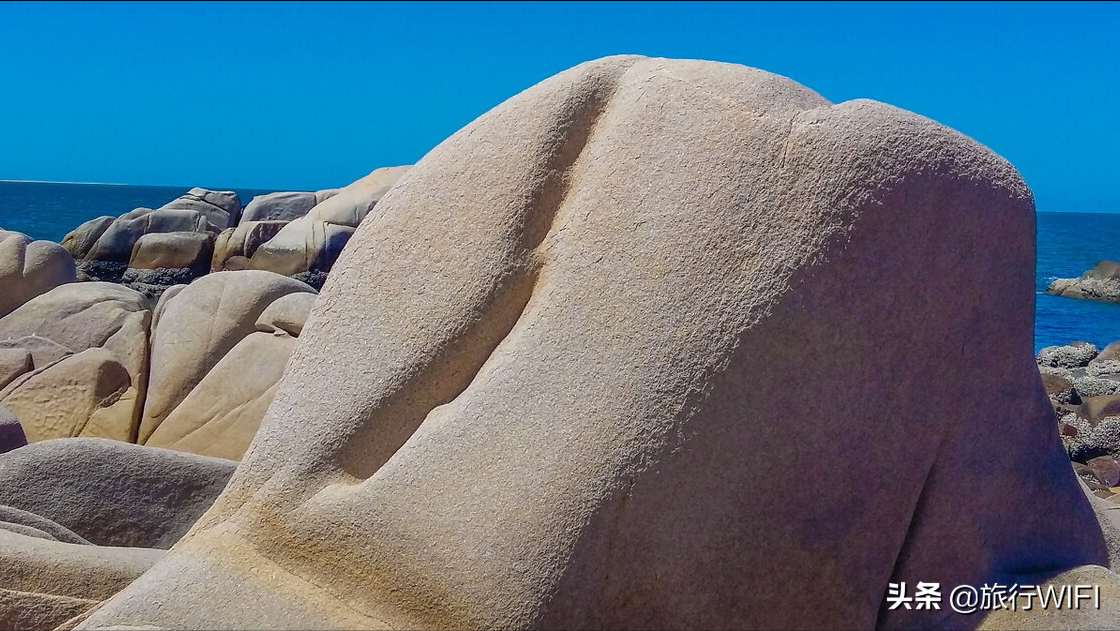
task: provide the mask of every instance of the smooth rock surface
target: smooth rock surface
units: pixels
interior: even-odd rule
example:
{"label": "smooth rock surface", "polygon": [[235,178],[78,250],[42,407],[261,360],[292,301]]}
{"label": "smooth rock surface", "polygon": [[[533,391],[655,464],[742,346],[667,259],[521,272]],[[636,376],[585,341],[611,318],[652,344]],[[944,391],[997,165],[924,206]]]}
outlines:
{"label": "smooth rock surface", "polygon": [[[257,317],[276,299],[292,293],[315,293],[307,284],[269,272],[254,270],[212,273],[199,279],[175,293],[173,297],[158,306],[159,318],[152,335],[151,357],[151,374],[138,441],[145,444],[156,429],[235,345],[256,330]],[[245,365],[242,370],[253,370],[252,365]]]}
{"label": "smooth rock surface", "polygon": [[[835,105],[792,81],[753,69],[709,62],[614,57],[582,65],[511,98],[438,146],[384,196],[348,245],[307,321],[264,423],[225,493],[172,553],[85,621],[86,628],[133,625],[280,628],[781,628],[964,627],[976,624],[949,611],[879,611],[889,582],[1010,583],[1025,571],[1054,573],[1108,561],[1107,545],[1061,447],[1033,357],[1035,214],[1029,191],[1011,166],[970,139],[914,114],[864,99]],[[805,493],[805,479],[828,480],[830,493]],[[781,427],[759,410],[782,410]]]}
{"label": "smooth rock surface", "polygon": [[39,442],[0,456],[0,504],[26,511],[53,521],[96,545],[167,549],[181,538],[220,493],[236,466],[235,462],[109,440],[77,438]]}
{"label": "smooth rock surface", "polygon": [[329,272],[356,228],[380,200],[408,171],[410,166],[380,168],[319,203],[304,216],[289,223],[272,238],[257,249],[250,259],[253,268],[267,270],[289,276],[310,270]]}
{"label": "smooth rock surface", "polygon": [[62,284],[73,282],[77,276],[74,260],[66,250],[57,244],[45,241],[34,241],[22,233],[0,230],[0,319],[30,300]]}
{"label": "smooth rock surface", "polygon": [[316,192],[276,192],[254,197],[245,208],[240,222],[273,221],[291,221],[304,216],[318,203]]}
{"label": "smooth rock surface", "polygon": [[181,268],[190,269],[198,274],[205,274],[208,270],[214,247],[214,237],[207,233],[183,232],[145,234],[137,241],[129,262],[129,267],[135,269]]}

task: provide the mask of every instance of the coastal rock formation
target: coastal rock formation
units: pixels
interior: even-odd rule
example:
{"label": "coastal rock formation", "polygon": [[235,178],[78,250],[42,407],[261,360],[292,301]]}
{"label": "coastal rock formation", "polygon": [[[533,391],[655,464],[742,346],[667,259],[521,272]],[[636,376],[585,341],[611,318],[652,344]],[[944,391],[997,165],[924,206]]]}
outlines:
{"label": "coastal rock formation", "polygon": [[12,380],[0,392],[0,402],[18,417],[31,441],[74,436],[94,436],[129,441],[135,440],[147,378],[149,309],[147,300],[135,291],[113,283],[90,282],[65,284],[33,299],[0,320],[0,343],[9,348],[22,349],[32,356],[31,370]]}
{"label": "coastal rock formation", "polygon": [[[253,342],[232,355],[210,382],[205,379],[243,340],[255,333],[257,320],[275,300],[294,293],[314,294],[314,290],[304,283],[269,272],[255,270],[214,272],[180,289],[157,307],[158,320],[152,334],[151,374],[138,443],[172,447],[188,433],[205,424],[213,431],[223,428],[239,437],[229,445],[210,445],[203,439],[214,437],[207,431],[199,435],[200,446],[231,457],[239,456],[248,443],[271,399],[271,385],[283,370],[291,342],[278,339],[265,344]],[[166,419],[176,421],[162,432],[156,431]],[[172,413],[189,400],[189,405],[172,420]]]}
{"label": "coastal rock formation", "polygon": [[[287,225],[288,221],[244,221],[236,227],[225,230],[216,239],[211,267],[212,271],[221,271],[227,269],[247,269],[247,261],[256,251],[259,247],[274,237]],[[240,267],[230,266],[229,260],[238,257],[245,261]]]}
{"label": "coastal rock formation", "polygon": [[56,523],[95,545],[168,549],[183,536],[223,489],[236,466],[236,462],[109,440],[80,438],[38,442],[0,456],[0,505],[28,512]]}
{"label": "coastal rock formation", "polygon": [[304,216],[287,224],[272,238],[255,250],[249,261],[251,268],[271,271],[289,276],[310,271],[329,272],[354,231],[382,197],[411,167],[388,167],[378,169],[318,204]]}
{"label": "coastal rock formation", "polygon": [[152,566],[164,553],[159,550],[94,546],[55,541],[0,528],[0,629],[48,630],[75,622],[90,609],[119,591]]}
{"label": "coastal rock formation", "polygon": [[1047,288],[1046,293],[1065,297],[1095,300],[1110,302],[1120,302],[1120,262],[1112,261],[1100,261],[1096,266],[1075,279],[1055,279]]}
{"label": "coastal rock formation", "polygon": [[[961,134],[896,108],[864,99],[835,105],[790,80],[745,67],[707,62],[615,57],[580,65],[501,104],[437,147],[379,202],[334,266],[331,282],[312,310],[259,434],[224,494],[165,558],[90,616],[80,627],[253,628],[772,628],[973,627],[977,621],[948,610],[880,610],[888,582],[984,585],[1026,582],[1025,572],[1116,580],[1090,566],[1109,563],[1105,538],[1060,446],[1032,358],[1034,215],[1031,195],[1012,166]],[[170,300],[154,335],[158,338],[195,282]],[[805,479],[828,481],[829,493],[805,492]]]}
{"label": "coastal rock formation", "polygon": [[34,241],[22,233],[0,230],[0,319],[33,298],[65,283],[73,282],[76,277],[74,261],[61,246],[47,241]]}
{"label": "coastal rock formation", "polygon": [[318,202],[315,192],[276,192],[254,197],[245,208],[241,218],[241,223],[263,221],[280,221],[289,222],[305,216]]}

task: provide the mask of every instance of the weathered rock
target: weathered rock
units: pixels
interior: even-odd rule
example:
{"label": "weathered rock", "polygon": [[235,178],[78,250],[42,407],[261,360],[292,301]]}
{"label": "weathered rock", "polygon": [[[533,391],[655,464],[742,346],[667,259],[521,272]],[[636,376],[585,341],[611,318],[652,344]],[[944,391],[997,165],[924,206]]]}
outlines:
{"label": "weathered rock", "polygon": [[1075,376],[1072,381],[1077,392],[1082,399],[1110,396],[1120,394],[1120,382],[1112,379],[1085,376],[1080,378]]}
{"label": "weathered rock", "polygon": [[1090,362],[1085,369],[1086,375],[1093,377],[1105,377],[1120,374],[1120,360],[1108,360],[1102,361],[1097,358]]}
{"label": "weathered rock", "polygon": [[1079,408],[1078,413],[1083,417],[1095,421],[1099,421],[1107,417],[1116,416],[1120,416],[1120,396],[1114,395],[1107,395],[1103,396],[1098,396],[1088,397],[1084,399]]}
{"label": "weathered rock", "polygon": [[159,268],[157,269],[127,269],[121,279],[121,283],[143,295],[152,304],[157,304],[165,291],[173,286],[188,284],[199,275],[190,269],[174,268],[176,269]]}
{"label": "weathered rock", "polygon": [[204,215],[212,225],[217,227],[218,231],[237,224],[241,215],[242,207],[238,195],[232,191],[216,191],[197,187],[191,189],[184,195],[156,210],[156,213],[172,210],[185,210],[198,212]]}
{"label": "weathered rock", "polygon": [[1051,374],[1042,373],[1042,383],[1047,396],[1059,403],[1066,404],[1080,404],[1081,400],[1080,395],[1075,389],[1072,381],[1063,377]]}
{"label": "weathered rock", "polygon": [[1120,302],[1120,263],[1113,261],[1100,261],[1096,266],[1075,279],[1056,279],[1047,288],[1046,293],[1065,297],[1096,300],[1110,302]]}
{"label": "weathered rock", "polygon": [[[287,294],[314,291],[305,284],[268,272],[251,270],[232,272],[219,272],[202,277],[179,291],[162,305],[158,323],[153,332],[150,381],[138,442],[145,443],[155,430],[203,379],[225,354],[244,338],[256,330],[256,319],[275,300]],[[244,366],[243,370],[251,370],[252,366]]]}
{"label": "weathered rock", "polygon": [[149,234],[190,232],[215,235],[225,227],[214,224],[210,221],[211,216],[198,210],[182,209],[160,209],[132,219],[117,219],[100,236],[84,258],[85,261],[95,261],[125,263],[129,262],[136,244],[142,236]]}
{"label": "weathered rock", "polygon": [[136,243],[129,264],[130,269],[139,269],[152,270],[162,268],[173,268],[189,269],[199,276],[208,272],[214,248],[214,237],[207,233],[184,232],[144,234]]}
{"label": "weathered rock", "polygon": [[221,492],[236,466],[235,462],[108,440],[82,438],[39,442],[0,456],[0,504],[26,511],[53,521],[96,545],[156,548],[167,549],[181,538]]}
{"label": "weathered rock", "polygon": [[1039,366],[1045,366],[1063,368],[1075,368],[1087,366],[1099,353],[1097,347],[1087,342],[1079,341],[1063,346],[1053,346],[1044,348],[1036,355],[1036,361]]}
{"label": "weathered rock", "polygon": [[1093,361],[1096,362],[1103,362],[1120,360],[1120,341],[1110,343],[1104,348]]}
{"label": "weathered rock", "polygon": [[33,369],[33,363],[31,354],[27,349],[19,348],[4,348],[0,347],[0,389],[2,389],[17,377]]}
{"label": "weathered rock", "polygon": [[40,631],[54,629],[83,614],[127,585],[154,564],[164,553],[159,550],[116,548],[66,543],[27,536],[0,529],[0,628]]}
{"label": "weathered rock", "polygon": [[376,204],[408,171],[409,167],[390,167],[378,169],[318,204],[304,216],[289,223],[272,238],[253,253],[250,260],[253,268],[267,270],[289,276],[310,270],[328,272],[356,228]]}
{"label": "weathered rock", "polygon": [[1120,464],[1111,456],[1098,456],[1087,461],[1086,465],[1091,469],[1096,477],[1109,487],[1114,487],[1120,485]]}
{"label": "weathered rock", "polygon": [[[102,235],[118,218],[110,216],[102,216],[83,223],[66,235],[60,245],[70,253],[74,259],[84,259]],[[137,216],[130,213],[121,217],[131,219]],[[136,209],[146,211],[150,212],[150,209]]]}
{"label": "weathered rock", "polygon": [[[1076,462],[1088,462],[1095,458],[1103,456],[1120,456],[1120,418],[1107,418],[1090,428],[1079,428],[1079,436],[1070,449],[1070,458]],[[1082,434],[1083,429],[1089,429]],[[1109,486],[1116,486],[1114,483]]]}
{"label": "weathered rock", "polygon": [[57,244],[45,241],[34,241],[22,233],[0,230],[0,319],[30,300],[62,284],[73,282],[76,278],[76,271],[73,259],[67,251]]}
{"label": "weathered rock", "polygon": [[337,195],[340,191],[340,189],[324,189],[315,192],[316,204],[321,203]]}
{"label": "weathered rock", "polygon": [[283,332],[294,337],[299,336],[308,316],[318,297],[315,293],[293,293],[278,298],[262,311],[255,324],[258,331],[269,333]]}
{"label": "weathered rock", "polygon": [[[303,330],[265,420],[225,493],[167,557],[87,619],[87,628],[119,626],[378,628],[814,628],[962,628],[977,622],[946,610],[880,611],[888,581],[950,585],[1020,582],[1022,568],[1052,574],[1108,560],[1107,547],[1053,429],[1052,412],[1032,362],[1035,215],[1029,192],[1012,167],[972,140],[920,117],[868,100],[834,105],[787,79],[731,64],[618,57],[582,65],[510,99],[437,147],[381,200],[347,247]],[[804,479],[828,480],[830,493],[805,493]],[[778,428],[761,410],[783,410]]]}
{"label": "weathered rock", "polygon": [[[69,349],[47,338],[34,335],[28,335],[22,337],[0,340],[0,354],[11,353],[13,357],[26,355],[30,355],[31,367],[19,374],[23,374],[31,370],[44,368],[73,353]],[[1,389],[7,384],[2,384]]]}
{"label": "weathered rock", "polygon": [[288,222],[305,216],[318,202],[316,192],[276,192],[254,197],[245,208],[240,222],[277,221]]}
{"label": "weathered rock", "polygon": [[[216,241],[211,267],[215,272],[230,268],[228,264],[229,259],[237,257],[251,257],[259,247],[272,238],[286,225],[287,221],[244,221],[235,228],[228,229],[220,234]],[[239,269],[247,269],[247,265],[243,265]]]}
{"label": "weathered rock", "polygon": [[[35,536],[61,542],[83,545],[93,545],[89,541],[81,537],[72,531],[49,519],[14,507],[0,505],[0,523],[8,525],[17,525],[36,530]],[[8,527],[9,531],[16,531],[15,529]]]}
{"label": "weathered rock", "polygon": [[[135,440],[148,370],[148,328],[151,316],[146,298],[134,291],[116,284],[91,282],[62,285],[32,300],[0,320],[0,339],[14,345],[38,346],[38,351],[45,354],[60,346],[74,354],[54,363],[36,361],[36,370],[17,378],[0,391],[0,398],[20,419],[31,440],[77,435],[110,437],[122,440]],[[25,342],[29,338],[45,338],[54,343],[33,345]]]}
{"label": "weathered rock", "polygon": [[158,426],[146,441],[146,445],[235,460],[240,459],[256,434],[275,393],[275,389],[296,341],[282,332],[278,335],[259,332],[250,334],[239,342],[213,367],[190,393]]}
{"label": "weathered rock", "polygon": [[999,608],[986,615],[977,628],[981,631],[1034,631],[1071,630],[1083,631],[1094,630],[1106,631],[1116,629],[1120,613],[1120,579],[1113,571],[1095,565],[1086,565],[1056,575],[1040,574],[1024,585],[1035,585],[1043,591],[1051,589],[1056,593],[1065,593],[1060,590],[1072,590],[1079,585],[1088,585],[1098,589],[1082,589],[1079,594],[1090,599],[1078,601],[1078,607],[1057,607],[1052,599],[1048,607],[1040,607],[1038,597],[1029,602],[1027,598],[1019,598],[1014,608]]}
{"label": "weathered rock", "polygon": [[1,404],[0,406],[0,454],[22,447],[28,444],[27,438],[22,426],[15,416]]}
{"label": "weathered rock", "polygon": [[133,383],[130,374],[113,353],[103,348],[91,348],[66,358],[44,369],[24,376],[0,391],[0,403],[19,418],[29,440],[34,441],[82,436],[109,438],[124,441],[134,441],[137,431],[135,394],[141,386]]}

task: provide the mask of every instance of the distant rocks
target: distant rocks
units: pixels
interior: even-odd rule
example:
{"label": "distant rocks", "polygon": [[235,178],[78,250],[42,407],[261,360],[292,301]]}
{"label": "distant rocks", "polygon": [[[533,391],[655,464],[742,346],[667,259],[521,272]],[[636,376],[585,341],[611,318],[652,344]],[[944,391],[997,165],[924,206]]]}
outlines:
{"label": "distant rocks", "polygon": [[1071,279],[1056,279],[1047,288],[1046,293],[1060,296],[1109,302],[1120,302],[1120,262],[1106,260],[1100,262],[1094,267],[1077,278]]}

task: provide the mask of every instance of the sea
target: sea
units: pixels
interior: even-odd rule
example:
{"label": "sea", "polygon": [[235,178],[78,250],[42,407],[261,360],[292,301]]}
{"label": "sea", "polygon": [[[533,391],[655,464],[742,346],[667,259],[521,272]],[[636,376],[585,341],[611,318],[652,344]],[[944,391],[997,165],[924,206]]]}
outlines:
{"label": "sea", "polygon": [[[1120,214],[1063,212],[1039,212],[1038,219],[1036,290],[1035,349],[1082,340],[1103,346],[1120,339],[1120,305],[1045,295],[1044,290],[1054,278],[1076,277],[1103,259],[1120,260]],[[119,215],[138,207],[157,208],[185,193],[190,187],[169,187],[0,181],[0,228],[22,232],[34,238],[59,242],[73,228],[88,220],[104,215]],[[233,188],[244,203],[271,190]]]}

